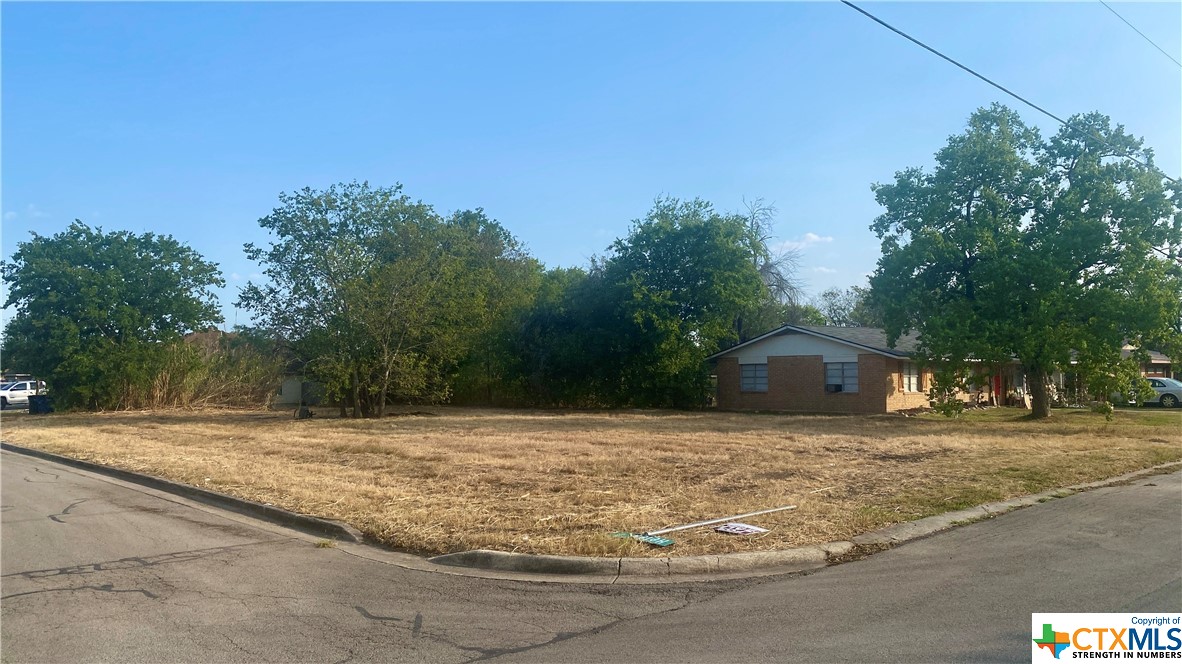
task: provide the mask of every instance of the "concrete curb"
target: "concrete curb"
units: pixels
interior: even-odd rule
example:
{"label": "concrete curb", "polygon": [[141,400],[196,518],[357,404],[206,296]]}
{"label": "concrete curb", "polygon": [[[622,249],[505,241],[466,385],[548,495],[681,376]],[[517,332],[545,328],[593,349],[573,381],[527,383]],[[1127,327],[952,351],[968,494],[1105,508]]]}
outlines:
{"label": "concrete curb", "polygon": [[[1102,480],[991,503],[890,526],[841,541],[781,550],[697,556],[650,558],[603,558],[525,554],[486,550],[474,550],[442,555],[426,559],[430,564],[475,570],[546,575],[570,575],[656,577],[742,573],[746,572],[777,573],[799,572],[825,567],[857,548],[892,546],[923,538],[956,527],[991,518],[1015,510],[1087,490],[1115,485],[1182,467],[1181,460]],[[193,500],[311,534],[356,543],[364,541],[362,533],[345,523],[309,516],[152,476],[93,463],[0,441],[1,449],[74,467],[189,498]]]}
{"label": "concrete curb", "polygon": [[449,566],[501,571],[532,573],[559,574],[615,575],[619,573],[621,559],[572,556],[536,555],[478,549],[431,557],[426,560],[431,563]]}
{"label": "concrete curb", "polygon": [[[428,562],[441,565],[514,572],[549,574],[588,574],[626,576],[656,576],[691,575],[743,572],[753,570],[801,571],[823,567],[828,564],[829,549],[824,545],[773,551],[697,556],[650,558],[600,558],[522,554],[487,550],[473,550],[429,558]],[[837,551],[848,551],[853,545],[843,547],[839,544],[831,549]]]}
{"label": "concrete curb", "polygon": [[981,505],[891,526],[854,537],[851,541],[854,545],[894,545],[925,537],[952,528],[995,517],[1017,509],[1068,496],[1082,491],[1125,483],[1141,477],[1152,475],[1173,468],[1182,468],[1182,462],[1171,462],[1098,481],[1050,490],[1044,492]]}
{"label": "concrete curb", "polygon": [[778,572],[806,571],[826,566],[859,547],[892,546],[927,537],[952,528],[995,517],[1011,511],[1086,490],[1119,484],[1175,467],[1182,468],[1182,462],[1172,462],[1099,481],[986,504],[899,524],[856,536],[849,540],[775,551],[698,556],[651,558],[599,558],[535,555],[483,550],[467,551],[428,558],[428,562],[443,565],[509,572],[544,574],[614,574],[618,576],[663,576],[717,574],[755,571]]}
{"label": "concrete curb", "polygon": [[362,542],[363,536],[361,532],[345,523],[299,514],[268,505],[152,476],[93,463],[0,441],[0,449],[81,469],[174,494],[199,502],[283,526],[313,535],[350,542]]}

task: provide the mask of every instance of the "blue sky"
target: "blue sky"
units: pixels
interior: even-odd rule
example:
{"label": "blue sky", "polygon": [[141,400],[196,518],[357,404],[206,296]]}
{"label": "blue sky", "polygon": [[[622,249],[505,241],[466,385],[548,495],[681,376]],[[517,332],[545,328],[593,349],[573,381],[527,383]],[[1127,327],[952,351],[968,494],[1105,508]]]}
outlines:
{"label": "blue sky", "polygon": [[[777,242],[802,250],[801,276],[810,292],[862,283],[880,253],[868,226],[879,211],[869,187],[905,167],[925,165],[975,108],[1002,100],[1049,134],[1055,123],[838,3],[478,3],[5,3],[0,8],[2,27],[2,197],[4,257],[30,234],[59,232],[75,218],[104,228],[172,234],[220,265],[229,283],[221,295],[229,325],[248,320],[231,306],[239,287],[259,269],[243,256],[242,243],[267,241],[256,222],[276,205],[278,192],[356,179],[378,184],[403,183],[408,194],[445,211],[483,206],[548,266],[586,265],[662,195],[705,198],[728,212],[757,197],[777,205]],[[1062,116],[1098,109],[1146,139],[1164,171],[1182,176],[1182,71],[1098,3],[1006,3],[865,3],[867,10]],[[1176,58],[1182,60],[1182,3],[1109,3]]]}

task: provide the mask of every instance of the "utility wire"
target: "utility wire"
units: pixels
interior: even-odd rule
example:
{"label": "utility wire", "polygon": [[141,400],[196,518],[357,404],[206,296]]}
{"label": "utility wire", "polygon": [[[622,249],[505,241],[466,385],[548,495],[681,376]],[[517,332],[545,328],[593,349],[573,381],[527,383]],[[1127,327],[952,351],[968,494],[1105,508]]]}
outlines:
{"label": "utility wire", "polygon": [[[1034,109],[1050,117],[1066,127],[1078,130],[1066,121],[1054,114],[981,74],[898,29],[857,6],[847,0],[839,0],[844,4],[886,28],[981,80],[1015,98]],[[1155,171],[1163,178],[1177,185],[1178,180],[1167,175],[1160,169],[1131,155],[1123,153],[1119,155]],[[1114,150],[1122,152],[1118,147],[1114,146],[1097,133],[1090,133],[1091,136]]]}
{"label": "utility wire", "polygon": [[844,4],[899,35],[939,57],[998,89],[1065,125],[1067,122],[1043,108],[986,77],[894,27],[846,0],[840,0]]}
{"label": "utility wire", "polygon": [[1164,55],[1180,67],[1182,67],[1182,62],[1180,62],[1171,55],[1127,20],[1103,0],[1099,0],[1100,3],[1118,18]]}

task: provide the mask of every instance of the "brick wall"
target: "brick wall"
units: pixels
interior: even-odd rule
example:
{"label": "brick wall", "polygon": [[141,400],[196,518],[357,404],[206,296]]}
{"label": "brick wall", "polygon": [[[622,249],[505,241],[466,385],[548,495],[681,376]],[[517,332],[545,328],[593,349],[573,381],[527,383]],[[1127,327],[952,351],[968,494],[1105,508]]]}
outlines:
{"label": "brick wall", "polygon": [[926,392],[931,387],[932,375],[929,370],[922,370],[922,392],[904,392],[904,382],[903,369],[905,362],[900,360],[893,360],[882,357],[892,371],[886,395],[886,411],[891,411],[930,406],[930,401]]}
{"label": "brick wall", "polygon": [[719,358],[716,368],[718,383],[718,405],[721,409],[849,413],[885,413],[892,372],[886,363],[895,361],[879,355],[865,354],[858,356],[859,393],[826,393],[824,363],[821,355],[806,356],[768,357],[768,389],[766,393],[740,391],[740,370],[737,357]]}

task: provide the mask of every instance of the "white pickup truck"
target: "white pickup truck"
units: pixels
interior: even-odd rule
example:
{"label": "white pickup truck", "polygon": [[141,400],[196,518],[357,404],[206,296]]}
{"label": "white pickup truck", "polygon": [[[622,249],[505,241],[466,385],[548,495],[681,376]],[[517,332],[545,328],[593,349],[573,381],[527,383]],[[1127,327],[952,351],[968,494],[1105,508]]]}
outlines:
{"label": "white pickup truck", "polygon": [[27,406],[29,396],[45,392],[45,385],[44,381],[25,380],[0,385],[0,409],[7,408],[11,406]]}

